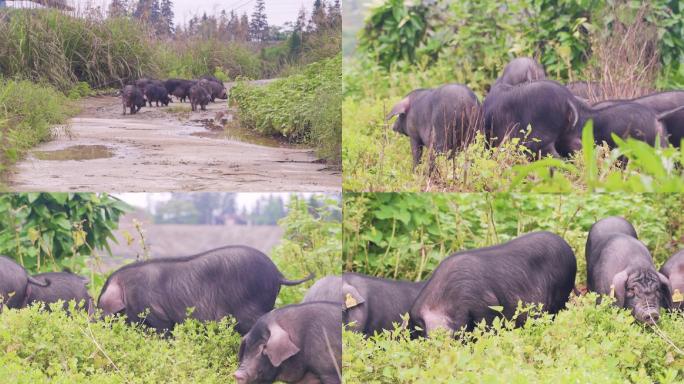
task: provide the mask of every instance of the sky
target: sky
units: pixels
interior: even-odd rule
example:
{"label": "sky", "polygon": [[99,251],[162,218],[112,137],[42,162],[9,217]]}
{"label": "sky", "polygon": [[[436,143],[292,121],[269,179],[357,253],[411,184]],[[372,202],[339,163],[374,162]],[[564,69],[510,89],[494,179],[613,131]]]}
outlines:
{"label": "sky", "polygon": [[[235,9],[240,15],[244,12],[251,16],[256,0],[171,0],[174,6],[175,24],[183,24],[196,15],[201,16],[204,11],[208,14],[217,13],[224,8],[228,13],[231,9]],[[286,22],[296,20],[300,8],[304,6],[309,14],[314,0],[265,0],[267,20],[270,25],[277,25],[281,26]],[[66,0],[77,8],[84,8],[89,4],[107,9],[111,0]],[[129,2],[134,2],[137,0],[129,0]]]}

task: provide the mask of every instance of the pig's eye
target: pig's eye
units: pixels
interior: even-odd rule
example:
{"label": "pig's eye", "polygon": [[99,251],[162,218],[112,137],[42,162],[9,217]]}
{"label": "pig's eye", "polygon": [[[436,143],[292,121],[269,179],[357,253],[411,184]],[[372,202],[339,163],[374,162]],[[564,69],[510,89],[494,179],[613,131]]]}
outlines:
{"label": "pig's eye", "polygon": [[631,287],[627,288],[627,296],[629,297],[633,297],[635,293],[635,289],[634,287]]}

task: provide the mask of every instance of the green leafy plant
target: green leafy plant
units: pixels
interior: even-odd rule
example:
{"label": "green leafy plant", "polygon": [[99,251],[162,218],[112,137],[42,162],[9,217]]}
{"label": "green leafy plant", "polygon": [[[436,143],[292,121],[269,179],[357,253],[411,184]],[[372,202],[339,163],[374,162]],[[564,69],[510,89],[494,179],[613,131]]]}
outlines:
{"label": "green leafy plant", "polygon": [[0,253],[13,258],[32,271],[51,268],[61,269],[66,266],[73,268],[83,262],[84,258],[101,249],[109,250],[107,242],[114,239],[112,231],[118,226],[119,217],[130,208],[118,199],[105,194],[83,193],[16,193],[0,195]]}
{"label": "green leafy plant", "polygon": [[308,65],[302,72],[272,82],[266,85],[251,85],[245,82],[241,82],[232,87],[230,93],[230,103],[237,107],[240,123],[244,126],[265,135],[278,135],[288,138],[289,141],[316,145],[319,150],[319,154],[334,163],[339,163],[339,140],[341,129],[341,110],[339,106],[341,98],[341,55]]}

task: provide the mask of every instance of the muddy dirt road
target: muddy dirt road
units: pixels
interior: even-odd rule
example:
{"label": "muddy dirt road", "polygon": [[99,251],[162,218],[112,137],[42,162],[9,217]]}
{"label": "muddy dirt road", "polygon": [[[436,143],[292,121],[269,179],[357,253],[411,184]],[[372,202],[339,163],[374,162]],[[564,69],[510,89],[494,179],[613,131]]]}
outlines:
{"label": "muddy dirt road", "polygon": [[[10,172],[8,186],[12,191],[105,191],[109,192],[190,191],[339,191],[341,187],[341,173],[328,167],[317,160],[312,150],[292,147],[269,138],[258,137],[237,126],[223,99],[208,105],[207,111],[191,112],[189,103],[174,102],[168,107],[145,107],[137,114],[123,116],[120,98],[107,96],[88,98],[82,101],[82,112],[64,127],[55,127],[55,139],[36,148]],[[226,123],[229,128],[222,130],[222,123]]]}

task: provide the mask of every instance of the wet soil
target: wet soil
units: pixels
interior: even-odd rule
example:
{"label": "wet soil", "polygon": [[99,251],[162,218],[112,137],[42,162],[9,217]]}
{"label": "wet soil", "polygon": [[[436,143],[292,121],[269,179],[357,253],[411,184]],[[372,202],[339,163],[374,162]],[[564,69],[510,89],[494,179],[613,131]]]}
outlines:
{"label": "wet soil", "polygon": [[191,112],[189,104],[176,101],[168,107],[144,107],[135,115],[123,115],[120,97],[101,96],[82,99],[82,113],[70,120],[65,127],[54,127],[54,139],[36,148],[9,172],[8,188],[14,191],[105,191],[109,192],[188,191],[339,191],[341,187],[341,173],[328,167],[316,158],[313,150],[290,145],[285,141],[270,137],[263,137],[239,126],[223,99],[209,104],[206,111]]}

